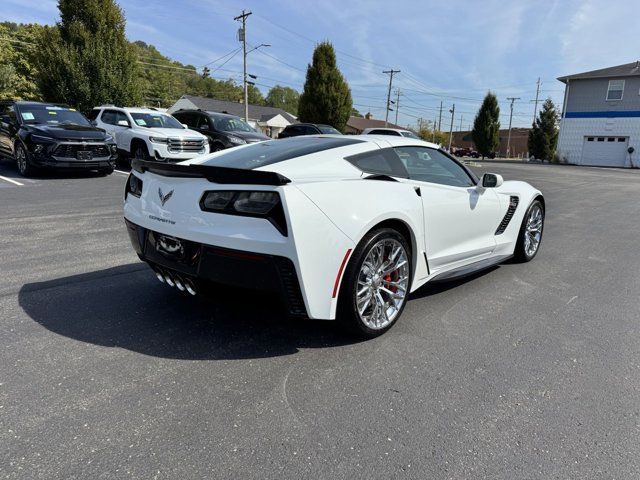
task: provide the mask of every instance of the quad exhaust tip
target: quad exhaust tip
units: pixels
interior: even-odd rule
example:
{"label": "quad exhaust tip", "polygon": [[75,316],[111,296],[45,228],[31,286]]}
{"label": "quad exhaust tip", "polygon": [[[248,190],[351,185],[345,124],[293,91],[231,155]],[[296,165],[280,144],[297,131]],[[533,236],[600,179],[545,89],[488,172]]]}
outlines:
{"label": "quad exhaust tip", "polygon": [[187,278],[183,278],[173,273],[167,272],[169,271],[164,271],[159,268],[154,268],[154,272],[157,278],[161,283],[165,283],[170,286],[178,288],[178,290],[187,292],[194,297],[197,293],[196,288],[192,280]]}

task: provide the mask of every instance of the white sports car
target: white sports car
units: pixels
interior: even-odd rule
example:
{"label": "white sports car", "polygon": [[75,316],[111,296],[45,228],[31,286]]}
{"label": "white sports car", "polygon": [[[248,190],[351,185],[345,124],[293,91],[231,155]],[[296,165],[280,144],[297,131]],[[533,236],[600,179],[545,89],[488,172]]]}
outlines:
{"label": "white sports car", "polygon": [[486,174],[479,180],[474,173],[435,145],[411,138],[367,135],[363,136],[303,136],[248,145],[174,164],[135,160],[125,191],[124,217],[132,243],[140,258],[152,267],[159,280],[195,295],[199,288],[211,282],[280,292],[289,314],[302,317],[340,320],[360,335],[373,338],[390,328],[399,318],[410,294],[427,282],[456,278],[495,265],[511,257],[527,262],[537,254],[543,231],[545,203],[542,193],[523,181],[504,181],[500,175]]}

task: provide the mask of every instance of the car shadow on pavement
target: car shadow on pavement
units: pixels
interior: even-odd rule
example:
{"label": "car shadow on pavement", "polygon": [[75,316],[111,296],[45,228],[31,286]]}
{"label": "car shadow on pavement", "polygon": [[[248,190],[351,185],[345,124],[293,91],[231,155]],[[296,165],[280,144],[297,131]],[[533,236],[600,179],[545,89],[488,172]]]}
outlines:
{"label": "car shadow on pavement", "polygon": [[288,318],[279,302],[273,295],[223,287],[208,293],[206,298],[189,296],[158,282],[153,273],[145,264],[137,263],[41,282],[26,284],[19,291],[19,304],[31,318],[50,331],[78,341],[101,346],[121,348],[156,357],[191,360],[262,358],[294,354],[300,349],[332,347],[356,343],[357,339],[346,334],[333,322]]}

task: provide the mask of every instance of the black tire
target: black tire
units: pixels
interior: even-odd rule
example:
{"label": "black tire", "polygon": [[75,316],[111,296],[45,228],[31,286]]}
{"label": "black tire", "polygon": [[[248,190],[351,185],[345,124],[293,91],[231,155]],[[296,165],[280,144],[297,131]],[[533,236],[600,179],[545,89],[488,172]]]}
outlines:
{"label": "black tire", "polygon": [[[543,203],[539,199],[535,199],[529,206],[526,211],[518,234],[518,238],[514,253],[514,259],[516,262],[525,263],[530,261],[536,256],[540,249],[544,228],[545,211]],[[527,250],[526,245],[525,237],[527,234],[527,225],[532,214],[537,208],[541,213],[541,222],[539,236],[538,245],[533,253]]]}
{"label": "black tire", "polygon": [[145,145],[141,143],[135,143],[132,150],[132,158],[138,159],[141,160],[149,160],[149,154],[146,145]]}
{"label": "black tire", "polygon": [[26,177],[33,176],[36,172],[36,168],[31,165],[29,158],[29,154],[26,148],[20,143],[16,143],[15,150],[14,154],[16,162],[17,169],[21,176]]}
{"label": "black tire", "polygon": [[224,147],[222,144],[218,143],[212,143],[210,146],[210,153],[212,153],[220,151],[224,149]]}
{"label": "black tire", "polygon": [[[407,240],[396,230],[389,228],[381,228],[369,232],[358,245],[351,256],[343,276],[338,299],[337,319],[345,329],[361,338],[374,338],[389,330],[397,321],[400,317],[408,299],[413,274],[412,269],[411,250]],[[406,255],[408,267],[408,279],[405,296],[393,320],[383,328],[374,329],[367,326],[361,318],[357,308],[356,286],[363,263],[370,252],[379,242],[386,239],[396,240],[402,247]]]}

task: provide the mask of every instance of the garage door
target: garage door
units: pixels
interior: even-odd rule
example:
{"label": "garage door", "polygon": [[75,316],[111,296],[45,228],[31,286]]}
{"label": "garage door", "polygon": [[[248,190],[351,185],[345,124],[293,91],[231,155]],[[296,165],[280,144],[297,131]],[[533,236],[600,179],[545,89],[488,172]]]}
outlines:
{"label": "garage door", "polygon": [[584,138],[582,157],[582,165],[605,166],[612,166],[621,167],[628,166],[628,152],[627,154],[628,141],[628,137],[616,137],[590,136]]}

